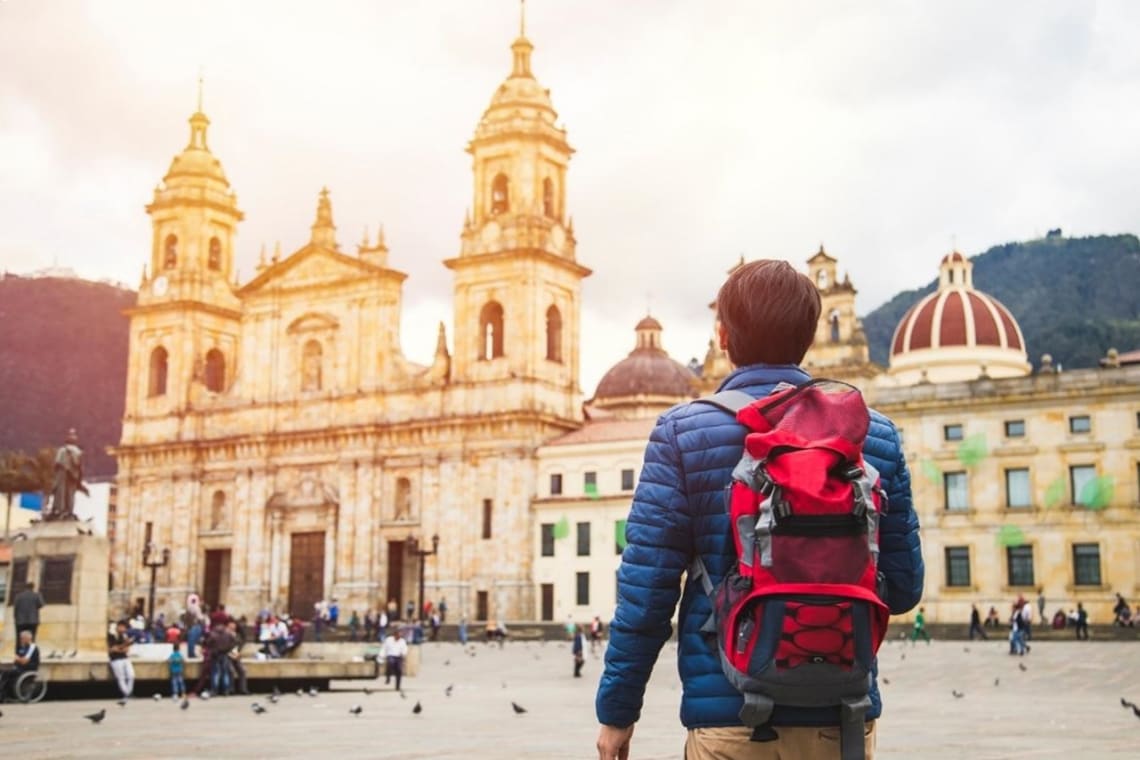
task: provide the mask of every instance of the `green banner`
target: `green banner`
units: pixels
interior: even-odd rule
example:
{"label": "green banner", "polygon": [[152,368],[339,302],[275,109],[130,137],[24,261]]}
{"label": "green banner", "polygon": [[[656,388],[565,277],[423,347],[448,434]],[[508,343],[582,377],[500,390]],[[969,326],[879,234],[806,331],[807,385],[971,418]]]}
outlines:
{"label": "green banner", "polygon": [[567,538],[570,534],[570,524],[568,519],[566,516],[562,516],[560,520],[554,525],[553,532],[553,537],[556,539],[562,539]]}
{"label": "green banner", "polygon": [[615,545],[618,551],[623,551],[627,545],[626,536],[626,527],[627,521],[624,519],[620,519],[615,522]]}

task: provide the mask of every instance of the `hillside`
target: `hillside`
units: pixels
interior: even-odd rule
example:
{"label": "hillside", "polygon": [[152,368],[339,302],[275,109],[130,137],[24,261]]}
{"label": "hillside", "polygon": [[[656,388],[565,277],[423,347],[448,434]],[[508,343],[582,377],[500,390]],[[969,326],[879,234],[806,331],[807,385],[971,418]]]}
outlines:
{"label": "hillside", "polygon": [[[972,258],[975,287],[993,296],[1009,308],[1023,331],[1030,359],[1036,366],[1042,353],[1051,353],[1056,361],[1069,368],[1096,366],[1110,346],[1123,351],[1140,348],[1140,242],[1134,234],[1080,238],[1050,237],[1033,241],[995,246]],[[863,318],[872,359],[886,366],[893,331],[908,308],[936,287],[936,278],[922,288],[901,293]]]}
{"label": "hillside", "polygon": [[136,293],[106,284],[63,278],[24,278],[6,274],[0,280],[0,449],[33,452],[44,446],[57,447],[70,427],[76,427],[85,453],[85,473],[91,477],[106,477],[115,474],[115,461],[104,449],[119,442],[124,401],[128,345],[128,321],[121,311],[135,304]]}

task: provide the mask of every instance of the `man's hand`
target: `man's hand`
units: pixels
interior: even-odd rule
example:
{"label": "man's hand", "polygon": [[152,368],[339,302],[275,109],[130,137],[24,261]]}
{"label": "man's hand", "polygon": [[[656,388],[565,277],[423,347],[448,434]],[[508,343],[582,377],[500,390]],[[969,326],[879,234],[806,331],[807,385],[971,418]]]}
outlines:
{"label": "man's hand", "polygon": [[601,726],[597,743],[598,754],[599,760],[628,760],[631,740],[634,729],[634,723],[625,728],[621,728],[605,725]]}

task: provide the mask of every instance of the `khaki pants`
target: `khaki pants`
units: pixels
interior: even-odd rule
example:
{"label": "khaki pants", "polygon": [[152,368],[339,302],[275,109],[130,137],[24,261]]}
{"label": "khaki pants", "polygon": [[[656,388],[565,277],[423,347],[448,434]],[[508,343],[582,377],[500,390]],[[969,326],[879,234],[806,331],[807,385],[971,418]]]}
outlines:
{"label": "khaki pants", "polygon": [[[840,756],[839,728],[835,727],[780,727],[775,728],[779,738],[769,742],[751,742],[751,729],[743,727],[703,728],[689,730],[685,748],[684,760],[837,760]],[[865,738],[865,752],[867,760],[873,760],[875,741],[875,722],[866,723]]]}

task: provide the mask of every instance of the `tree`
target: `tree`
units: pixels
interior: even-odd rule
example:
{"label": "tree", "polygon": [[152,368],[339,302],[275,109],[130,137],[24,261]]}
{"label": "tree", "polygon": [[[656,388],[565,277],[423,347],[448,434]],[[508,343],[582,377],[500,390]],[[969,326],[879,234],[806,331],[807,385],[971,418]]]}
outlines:
{"label": "tree", "polygon": [[13,496],[18,493],[39,493],[45,496],[50,492],[54,473],[54,453],[49,449],[42,449],[33,457],[21,451],[0,451],[0,493],[6,494],[7,512],[5,523],[5,539],[10,535],[10,521]]}

